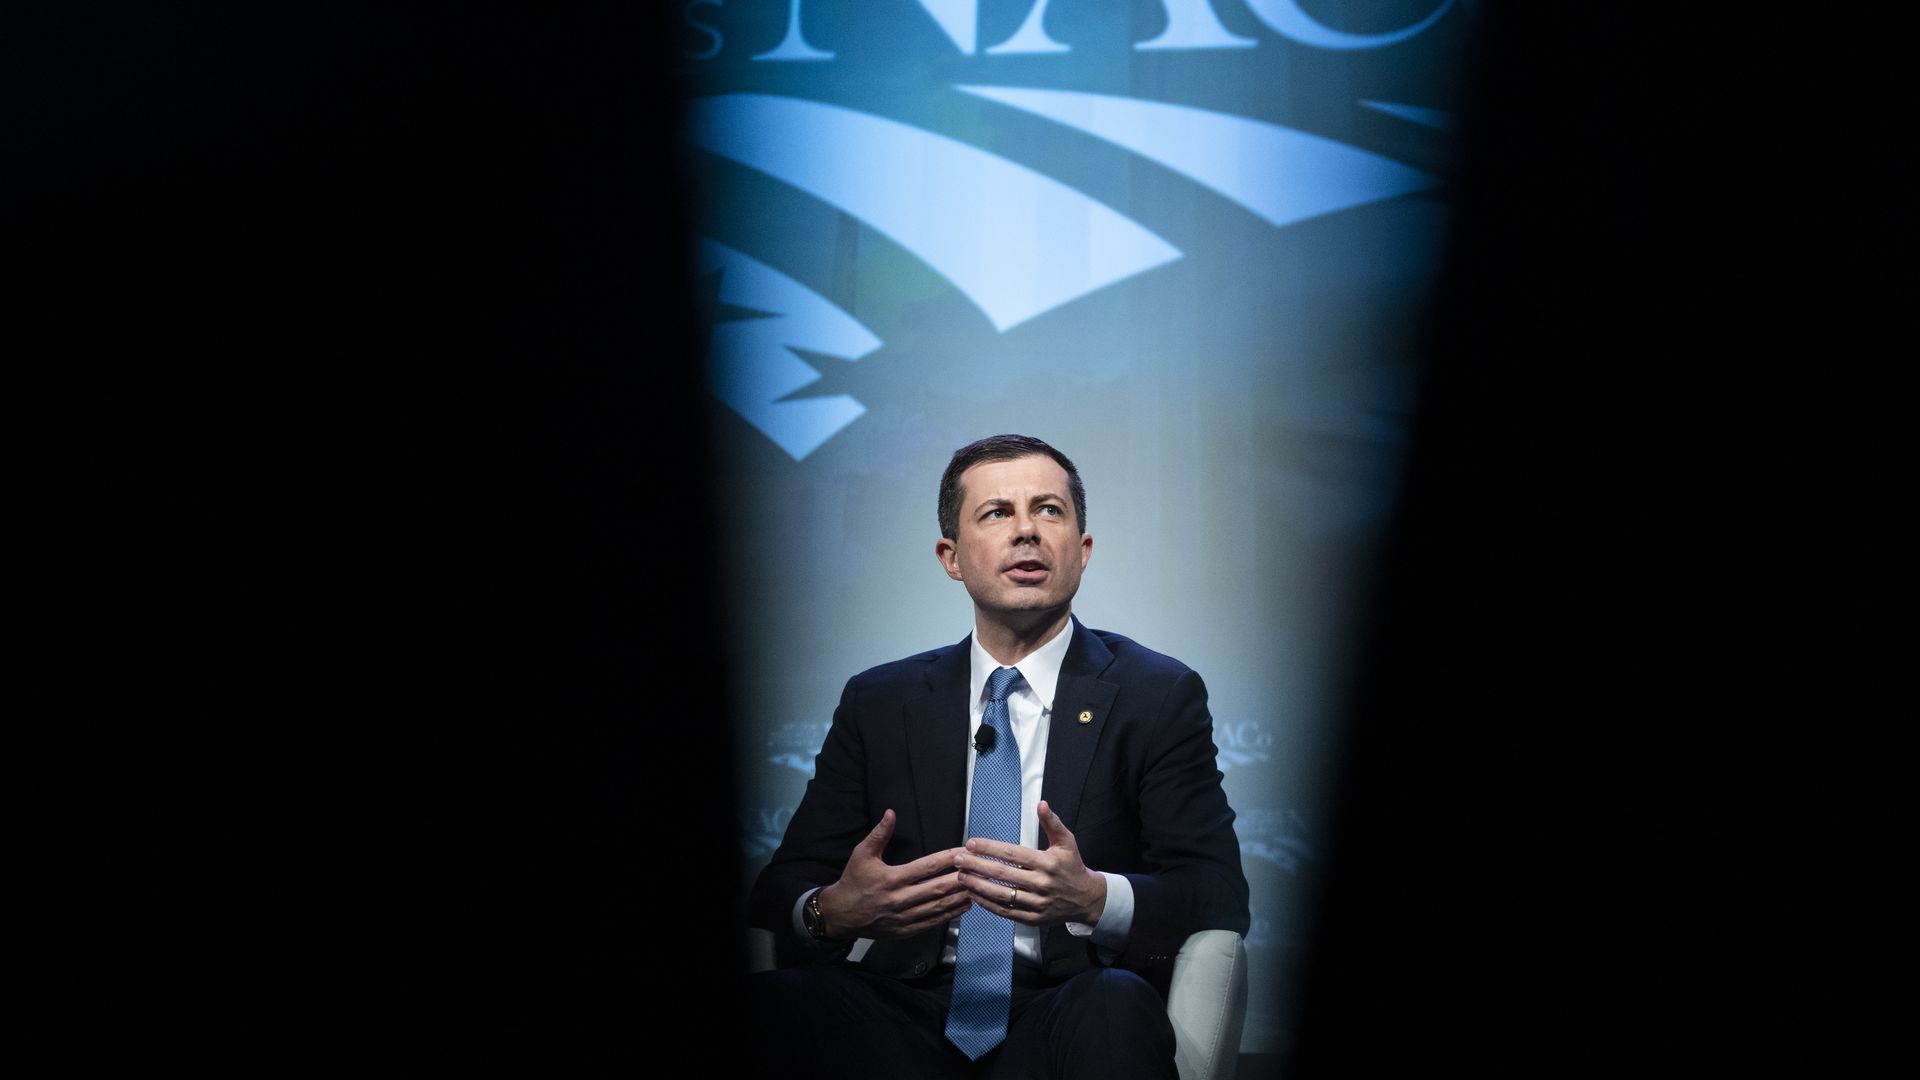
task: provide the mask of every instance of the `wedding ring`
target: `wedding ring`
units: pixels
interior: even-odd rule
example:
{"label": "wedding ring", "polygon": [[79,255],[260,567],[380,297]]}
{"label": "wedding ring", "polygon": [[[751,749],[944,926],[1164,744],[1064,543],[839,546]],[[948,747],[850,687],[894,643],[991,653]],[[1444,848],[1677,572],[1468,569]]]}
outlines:
{"label": "wedding ring", "polygon": [[1010,887],[1011,891],[1008,899],[1005,904],[1010,908],[1012,907],[1019,891],[1018,887]]}

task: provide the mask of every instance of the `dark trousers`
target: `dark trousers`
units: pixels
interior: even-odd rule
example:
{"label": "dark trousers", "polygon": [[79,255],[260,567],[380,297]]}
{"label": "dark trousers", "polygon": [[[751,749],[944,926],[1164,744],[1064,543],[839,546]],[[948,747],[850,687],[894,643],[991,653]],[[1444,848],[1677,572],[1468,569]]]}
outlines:
{"label": "dark trousers", "polygon": [[953,971],[948,967],[919,980],[897,980],[862,969],[856,963],[779,969],[754,975],[750,981],[755,1022],[746,1037],[759,1041],[750,1054],[768,1080],[823,1078],[1039,1080],[1175,1080],[1174,1037],[1164,1001],[1149,983],[1130,971],[1095,968],[1055,985],[1041,985],[1029,969],[1017,964],[1006,1041],[973,1063],[944,1036]]}

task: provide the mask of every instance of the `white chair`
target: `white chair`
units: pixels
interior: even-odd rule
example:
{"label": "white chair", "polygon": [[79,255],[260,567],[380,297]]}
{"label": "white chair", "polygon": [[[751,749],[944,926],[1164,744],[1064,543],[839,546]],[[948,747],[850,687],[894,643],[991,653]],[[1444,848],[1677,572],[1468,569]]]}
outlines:
{"label": "white chair", "polygon": [[[1207,930],[1190,935],[1176,956],[1168,994],[1168,1012],[1176,1037],[1175,1061],[1181,1080],[1234,1080],[1245,1019],[1248,986],[1247,957],[1241,936],[1229,930]],[[775,940],[771,931],[756,928],[748,930],[748,959],[750,971],[771,970],[775,965]]]}
{"label": "white chair", "polygon": [[1229,930],[1207,930],[1190,935],[1176,956],[1168,997],[1168,1010],[1176,1038],[1176,1063],[1181,1080],[1234,1080],[1245,1019],[1248,988],[1247,955],[1241,936]]}

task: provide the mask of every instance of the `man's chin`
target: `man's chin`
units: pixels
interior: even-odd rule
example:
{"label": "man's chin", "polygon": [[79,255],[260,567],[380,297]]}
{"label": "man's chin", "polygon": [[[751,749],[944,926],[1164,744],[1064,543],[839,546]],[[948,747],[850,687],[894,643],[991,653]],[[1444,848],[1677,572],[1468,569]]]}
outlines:
{"label": "man's chin", "polygon": [[1032,626],[1065,617],[1069,611],[1070,601],[1063,601],[1056,597],[1035,596],[1003,598],[991,605],[978,605],[984,613],[1005,622]]}
{"label": "man's chin", "polygon": [[1030,613],[1061,609],[1066,605],[1056,597],[1041,594],[1031,590],[1024,590],[1002,598],[996,606],[1001,611]]}

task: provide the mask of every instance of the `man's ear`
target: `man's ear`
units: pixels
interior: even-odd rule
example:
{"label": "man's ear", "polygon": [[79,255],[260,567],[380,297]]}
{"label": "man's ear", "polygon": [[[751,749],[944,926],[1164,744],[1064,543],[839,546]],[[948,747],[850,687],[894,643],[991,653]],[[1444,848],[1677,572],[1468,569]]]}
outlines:
{"label": "man's ear", "polygon": [[935,547],[936,557],[949,577],[957,581],[964,581],[957,560],[957,546],[953,541],[943,537],[937,541]]}
{"label": "man's ear", "polygon": [[1081,569],[1084,570],[1090,559],[1091,552],[1093,547],[1093,538],[1090,533],[1083,533],[1081,541],[1081,551],[1082,565]]}

